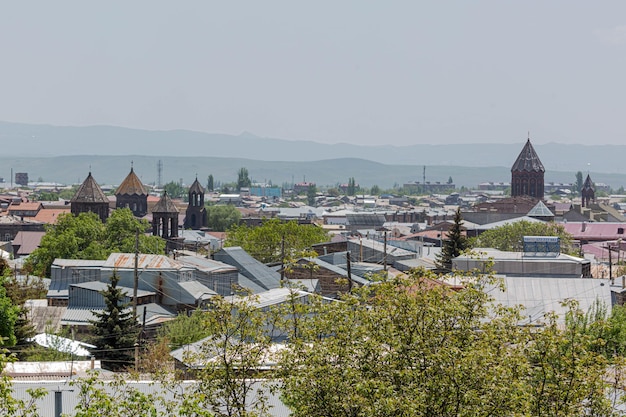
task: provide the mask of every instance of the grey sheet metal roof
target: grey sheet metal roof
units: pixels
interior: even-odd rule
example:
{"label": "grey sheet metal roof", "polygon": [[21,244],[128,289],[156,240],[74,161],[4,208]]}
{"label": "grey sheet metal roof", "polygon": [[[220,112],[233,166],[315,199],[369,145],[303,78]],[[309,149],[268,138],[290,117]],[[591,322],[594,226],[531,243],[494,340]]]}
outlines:
{"label": "grey sheet metal roof", "polygon": [[57,258],[52,262],[52,267],[67,268],[73,267],[90,268],[98,269],[102,267],[107,261],[101,260],[93,260],[71,259],[65,259]]}
{"label": "grey sheet metal roof", "polygon": [[[76,287],[88,290],[100,292],[107,289],[108,284],[103,282],[97,281],[89,281],[89,282],[70,284],[71,287]],[[125,295],[132,298],[134,289],[127,287],[117,286],[118,289]],[[149,291],[137,289],[137,296],[140,297],[148,296],[152,295],[156,295],[156,292]]]}
{"label": "grey sheet metal roof", "polygon": [[[237,267],[240,273],[256,284],[257,286],[267,290],[280,287],[280,274],[274,271],[255,259],[240,247],[228,247],[222,249],[214,255],[215,259],[233,266]],[[244,286],[241,282],[240,285]]]}
{"label": "grey sheet metal roof", "polygon": [[237,271],[237,268],[231,265],[208,258],[204,257],[192,256],[180,256],[182,257],[177,257],[177,261],[186,266],[192,267],[200,271],[204,272],[213,273]]}
{"label": "grey sheet metal roof", "polygon": [[502,291],[495,286],[491,286],[485,290],[493,297],[495,302],[511,307],[521,305],[525,308],[522,314],[524,318],[520,324],[540,324],[545,322],[544,315],[549,312],[554,312],[558,315],[560,324],[564,322],[564,316],[567,310],[561,303],[566,300],[573,299],[579,301],[579,308],[586,313],[596,300],[600,300],[608,309],[610,315],[611,305],[611,290],[608,280],[585,278],[503,277],[506,290]]}
{"label": "grey sheet metal roof", "polygon": [[185,281],[179,282],[180,287],[181,287],[187,292],[197,301],[203,300],[207,300],[217,295],[217,293],[204,285],[197,281],[193,280],[191,281]]}
{"label": "grey sheet metal roof", "polygon": [[293,293],[296,299],[309,297],[311,294],[307,292],[283,287],[270,290],[250,296],[246,296],[242,297],[238,296],[233,296],[232,299],[245,301],[254,307],[262,308],[282,303],[288,300]]}

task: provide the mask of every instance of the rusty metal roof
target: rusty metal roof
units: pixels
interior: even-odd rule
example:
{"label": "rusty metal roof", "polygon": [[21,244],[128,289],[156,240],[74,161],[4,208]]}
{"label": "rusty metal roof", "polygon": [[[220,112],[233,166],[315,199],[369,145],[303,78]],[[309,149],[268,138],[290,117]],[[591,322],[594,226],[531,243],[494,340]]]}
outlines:
{"label": "rusty metal roof", "polygon": [[114,195],[148,195],[148,192],[146,188],[138,177],[134,172],[133,168],[131,166],[131,171],[117,189]]}
{"label": "rusty metal roof", "polygon": [[76,193],[70,201],[73,203],[104,203],[109,204],[109,201],[107,197],[95,180],[90,171],[88,176],[78,189]]}
{"label": "rusty metal roof", "polygon": [[163,195],[157,204],[152,208],[152,213],[179,213],[178,209],[167,194],[166,190]]}
{"label": "rusty metal roof", "polygon": [[[142,254],[138,254],[138,269],[170,269],[179,270],[185,268],[182,264],[164,255]],[[104,263],[103,268],[124,269],[134,269],[135,265],[135,253],[112,253]]]}
{"label": "rusty metal roof", "polygon": [[511,169],[512,172],[522,171],[531,172],[545,172],[545,169],[541,162],[530,141],[530,139],[528,139],[524,147],[517,158]]}

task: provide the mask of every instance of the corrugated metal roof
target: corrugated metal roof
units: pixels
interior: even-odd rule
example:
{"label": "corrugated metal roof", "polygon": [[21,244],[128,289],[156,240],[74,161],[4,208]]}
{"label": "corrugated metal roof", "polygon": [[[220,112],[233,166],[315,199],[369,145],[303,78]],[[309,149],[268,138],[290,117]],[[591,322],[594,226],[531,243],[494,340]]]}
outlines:
{"label": "corrugated metal roof", "polygon": [[[147,269],[162,269],[179,270],[185,267],[179,262],[165,255],[143,254],[138,254],[138,269],[142,270]],[[122,269],[135,269],[135,253],[112,253],[103,265],[103,268]]]}
{"label": "corrugated metal roof", "polygon": [[52,267],[68,268],[73,267],[90,268],[94,268],[99,269],[104,265],[106,261],[100,260],[92,260],[72,259],[68,259],[56,258],[53,262]]}
{"label": "corrugated metal roof", "polygon": [[237,268],[231,265],[208,258],[204,257],[190,256],[180,256],[182,257],[177,257],[177,261],[186,266],[194,267],[200,271],[212,273],[229,272],[233,272],[237,271]]}
{"label": "corrugated metal roof", "polygon": [[[108,284],[103,282],[97,281],[91,281],[82,283],[70,284],[70,287],[75,287],[93,291],[97,291],[99,292],[107,290]],[[133,297],[134,289],[129,287],[117,286],[116,288],[120,290],[123,294],[131,298]],[[137,289],[137,297],[143,297],[152,295],[156,295],[156,292],[149,291]]]}
{"label": "corrugated metal roof", "polygon": [[609,310],[609,315],[611,308],[611,290],[608,280],[576,278],[518,277],[504,277],[505,291],[501,291],[495,285],[485,289],[494,299],[496,303],[511,307],[522,305],[525,309],[522,314],[525,318],[519,324],[539,324],[544,322],[544,315],[549,312],[555,312],[559,317],[559,322],[563,322],[567,308],[562,306],[562,302],[571,299],[577,300],[582,311],[587,312],[596,301],[600,300]]}
{"label": "corrugated metal roof", "polygon": [[207,300],[218,294],[201,283],[197,281],[184,281],[179,283],[180,287],[181,287],[191,295],[196,301],[201,300]]}
{"label": "corrugated metal roof", "polygon": [[255,259],[240,247],[228,247],[221,250],[214,255],[215,259],[236,267],[242,274],[265,290],[280,287],[280,274],[272,270],[262,263]]}

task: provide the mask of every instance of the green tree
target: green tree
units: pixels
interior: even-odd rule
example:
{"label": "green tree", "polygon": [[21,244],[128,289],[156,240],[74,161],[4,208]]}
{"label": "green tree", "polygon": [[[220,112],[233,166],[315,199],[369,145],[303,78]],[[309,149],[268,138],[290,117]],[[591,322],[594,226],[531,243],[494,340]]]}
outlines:
{"label": "green tree", "polygon": [[40,246],[31,253],[26,262],[26,269],[36,275],[49,277],[51,266],[55,258],[74,259],[106,259],[109,253],[106,249],[105,240],[105,228],[99,217],[94,213],[88,212],[75,216],[69,213],[59,215],[56,225],[46,225],[46,232],[41,241]]}
{"label": "green tree", "polygon": [[105,303],[105,309],[100,312],[94,312],[95,319],[91,321],[93,338],[92,343],[97,347],[93,352],[97,358],[102,360],[103,367],[113,370],[120,370],[132,367],[134,358],[134,346],[137,340],[138,328],[136,319],[127,304],[123,304],[124,292],[117,286],[119,278],[115,271],[106,289],[102,293]]}
{"label": "green tree", "polygon": [[452,260],[458,256],[468,248],[468,243],[466,238],[463,234],[462,226],[463,222],[462,216],[460,208],[457,208],[454,219],[454,223],[447,233],[447,237],[443,241],[441,251],[436,260],[436,264],[439,270],[443,272],[452,272]]}
{"label": "green tree", "polygon": [[164,185],[164,189],[170,197],[174,199],[181,198],[187,198],[187,189],[180,183],[174,181],[170,181]]}
{"label": "green tree", "polygon": [[373,185],[370,191],[371,194],[375,196],[377,196],[381,194],[381,190],[379,186],[377,185]]}
{"label": "green tree", "polygon": [[285,371],[282,388],[283,398],[296,416],[429,416],[490,415],[489,410],[496,416],[514,415],[522,405],[524,398],[513,391],[522,391],[522,381],[516,374],[523,366],[523,348],[518,344],[524,331],[514,325],[517,316],[511,311],[505,311],[488,321],[487,295],[483,292],[480,283],[470,284],[466,291],[454,292],[441,285],[433,285],[433,277],[424,272],[414,272],[410,277],[393,279],[374,286],[365,287],[347,295],[338,303],[315,303],[309,319],[300,323],[300,339],[293,341],[282,361]]}
{"label": "green tree", "polygon": [[146,253],[163,254],[165,249],[165,241],[158,236],[146,235],[146,232],[150,230],[150,225],[146,219],[137,219],[129,208],[121,208],[113,211],[105,224],[105,234],[106,238],[105,245],[106,249],[109,254],[115,252],[130,253],[135,252],[136,241],[138,232],[139,243],[138,248],[140,253]]}
{"label": "green tree", "polygon": [[347,191],[347,195],[350,196],[354,196],[356,193],[356,185],[354,177],[350,177],[348,181]]}
{"label": "green tree", "polygon": [[147,221],[136,219],[128,208],[116,209],[107,220],[106,224],[102,223],[99,217],[93,213],[82,213],[77,216],[68,213],[60,215],[56,224],[46,226],[46,233],[42,239],[40,246],[30,255],[26,262],[26,270],[39,276],[50,276],[50,268],[55,258],[72,259],[83,259],[104,260],[113,252],[134,252],[137,229],[139,232],[139,250],[143,253],[164,253],[165,243],[160,237],[152,236],[147,236],[143,233],[149,228]]}
{"label": "green tree", "polygon": [[448,185],[453,184],[453,180],[451,176],[449,176],[447,183]]}
{"label": "green tree", "polygon": [[278,219],[264,220],[260,226],[251,227],[244,224],[235,225],[228,230],[225,246],[240,246],[252,256],[263,263],[280,262],[283,257],[283,239],[284,241],[284,256],[287,257],[310,248],[314,244],[321,243],[328,240],[328,234],[320,227],[313,225],[300,225],[295,221],[283,222]]}
{"label": "green tree", "polygon": [[7,279],[6,277],[0,277],[0,346],[15,346],[17,339],[15,332],[15,326],[19,319],[20,307],[14,303],[8,295],[4,285]]}
{"label": "green tree", "polygon": [[478,237],[470,240],[470,246],[474,248],[480,247],[487,248],[493,248],[504,251],[523,251],[523,236],[556,236],[560,238],[561,250],[562,252],[574,255],[578,254],[573,247],[572,236],[566,232],[563,226],[552,222],[532,222],[524,220],[512,223],[509,223],[481,233]]}
{"label": "green tree", "polygon": [[[478,276],[467,280],[464,290],[454,291],[437,281],[436,276],[423,270],[415,270],[405,277],[397,277],[374,286],[362,287],[343,297],[342,302],[324,303],[314,298],[305,320],[299,321],[299,337],[291,339],[281,361],[281,391],[294,416],[531,416],[610,416],[611,408],[607,395],[614,388],[607,379],[608,368],[603,356],[589,348],[590,339],[573,327],[557,325],[556,316],[550,316],[544,329],[518,326],[521,318],[518,310],[492,305],[485,286],[497,283],[491,276]],[[569,315],[581,314],[571,307]]]}
{"label": "green tree", "polygon": [[214,231],[218,231],[222,232],[227,230],[232,226],[238,223],[241,217],[241,214],[235,206],[229,204],[227,205],[216,205],[207,207],[207,223],[209,228]]}
{"label": "green tree", "polygon": [[251,179],[249,178],[249,174],[247,168],[243,167],[241,168],[240,168],[237,175],[238,175],[237,183],[236,187],[239,192],[242,188],[251,186]]}
{"label": "green tree", "polygon": [[205,318],[206,312],[201,310],[194,310],[191,315],[184,313],[179,314],[174,320],[167,322],[158,330],[157,334],[159,340],[166,340],[173,349],[177,348],[200,340],[210,335],[210,331],[205,327]]}
{"label": "green tree", "polygon": [[210,174],[207,179],[207,190],[211,192],[215,191],[214,190],[214,178],[212,174]]}
{"label": "green tree", "polygon": [[584,183],[583,177],[583,173],[580,171],[578,171],[575,176],[576,178],[575,186],[575,190],[572,191],[575,191],[576,193],[580,193],[583,187]]}
{"label": "green tree", "polygon": [[307,202],[309,206],[314,206],[316,202],[317,193],[317,189],[316,185],[312,184],[310,184],[307,189]]}

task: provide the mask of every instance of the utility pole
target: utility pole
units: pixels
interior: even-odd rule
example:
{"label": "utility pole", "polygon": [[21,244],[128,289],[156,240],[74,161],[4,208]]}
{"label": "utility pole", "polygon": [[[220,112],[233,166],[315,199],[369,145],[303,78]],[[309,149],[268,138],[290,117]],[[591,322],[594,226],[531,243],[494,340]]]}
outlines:
{"label": "utility pole", "polygon": [[280,280],[281,286],[284,282],[285,274],[284,267],[285,269],[285,262],[284,264],[285,256],[285,238],[283,234],[281,241],[281,275]]}
{"label": "utility pole", "polygon": [[134,271],[133,299],[133,316],[136,321],[137,315],[137,304],[138,282],[138,268],[139,246],[139,229],[137,229],[136,232],[135,248]]}
{"label": "utility pole", "polygon": [[387,230],[385,230],[384,233],[384,251],[383,258],[384,270],[386,273],[387,269]]}
{"label": "utility pole", "polygon": [[352,287],[353,285],[351,275],[351,254],[349,250],[346,254],[347,266],[348,285],[349,291],[350,292],[352,291]]}

